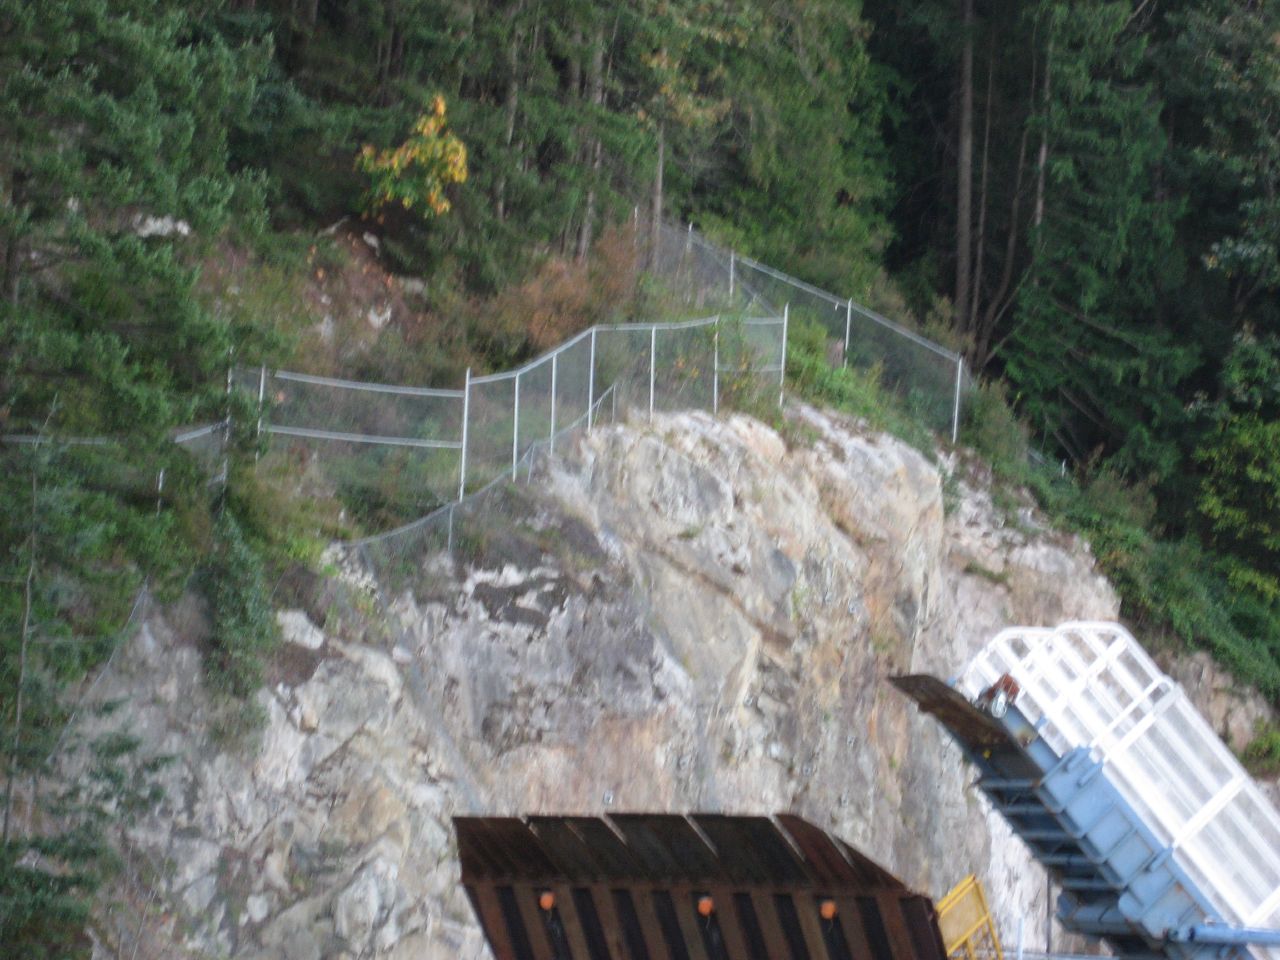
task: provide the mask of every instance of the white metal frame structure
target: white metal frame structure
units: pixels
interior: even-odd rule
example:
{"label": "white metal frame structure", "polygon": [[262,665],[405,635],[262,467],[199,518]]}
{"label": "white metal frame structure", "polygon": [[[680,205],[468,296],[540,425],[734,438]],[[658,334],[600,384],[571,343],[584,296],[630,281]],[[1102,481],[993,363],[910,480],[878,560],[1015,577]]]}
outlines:
{"label": "white metal frame structure", "polygon": [[[972,699],[1007,674],[1020,686],[1016,706],[1048,744],[1061,755],[1084,746],[1127,802],[1138,812],[1229,925],[1280,929],[1280,815],[1191,703],[1180,686],[1164,675],[1128,631],[1115,623],[1069,622],[1054,629],[1012,628],[999,633],[972,661],[957,687]],[[1255,947],[1253,953],[1280,960],[1280,948]]]}

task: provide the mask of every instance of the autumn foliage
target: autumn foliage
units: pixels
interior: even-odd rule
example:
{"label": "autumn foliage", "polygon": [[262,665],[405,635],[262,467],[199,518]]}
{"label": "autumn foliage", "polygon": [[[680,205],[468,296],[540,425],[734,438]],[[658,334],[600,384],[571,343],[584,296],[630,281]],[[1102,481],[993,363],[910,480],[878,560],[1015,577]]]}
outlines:
{"label": "autumn foliage", "polygon": [[444,193],[447,185],[463,183],[467,178],[467,152],[464,143],[446,129],[446,105],[442,96],[433,97],[430,112],[423,114],[415,121],[411,135],[399,147],[380,151],[367,143],[356,158],[356,167],[372,179],[365,199],[366,207],[371,214],[387,204],[400,203],[405,209],[426,208],[435,216],[449,212],[450,203]]}

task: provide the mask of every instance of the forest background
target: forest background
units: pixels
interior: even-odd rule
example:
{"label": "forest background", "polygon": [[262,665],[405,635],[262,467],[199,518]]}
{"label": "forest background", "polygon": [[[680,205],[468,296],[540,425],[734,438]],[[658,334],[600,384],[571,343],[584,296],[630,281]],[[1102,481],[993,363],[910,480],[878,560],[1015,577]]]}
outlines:
{"label": "forest background", "polygon": [[[266,490],[254,473],[253,412],[230,400],[237,431],[228,482],[216,486],[170,439],[179,427],[226,417],[228,363],[294,364],[312,372],[439,385],[520,361],[592,322],[626,316],[638,301],[620,294],[629,222],[690,221],[723,244],[866,304],[959,350],[983,382],[962,434],[1008,490],[1028,485],[1062,526],[1087,534],[1141,632],[1169,643],[1205,647],[1275,700],[1280,686],[1280,10],[1262,0],[918,0],[635,0],[628,4],[533,0],[0,0],[0,435],[0,580],[0,746],[4,792],[0,874],[0,934],[56,957],[81,948],[86,893],[110,871],[103,823],[148,800],[126,740],[73,744],[69,691],[110,654],[142,584],[161,599],[194,584],[210,599],[209,682],[239,702],[260,683],[272,644],[270,578],[335,532],[333,516]],[[416,281],[415,307],[369,342],[317,345],[298,284],[344,266],[336,221],[376,238],[380,269]],[[21,829],[13,808],[74,747],[95,774],[56,794],[59,829]],[[790,359],[793,389],[834,403],[868,396],[866,376],[817,369],[818,342]],[[1262,730],[1255,758],[1280,759],[1280,735]],[[1057,479],[1029,460],[1062,463]]]}

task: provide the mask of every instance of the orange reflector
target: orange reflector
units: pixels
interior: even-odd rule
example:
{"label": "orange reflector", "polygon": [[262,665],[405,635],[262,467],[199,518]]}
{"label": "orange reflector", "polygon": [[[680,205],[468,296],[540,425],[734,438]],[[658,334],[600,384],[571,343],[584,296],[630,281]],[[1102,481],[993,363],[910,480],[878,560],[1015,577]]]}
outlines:
{"label": "orange reflector", "polygon": [[555,905],[555,897],[553,892],[549,890],[544,890],[539,896],[538,905],[545,912],[551,911]]}
{"label": "orange reflector", "polygon": [[837,913],[837,906],[834,900],[830,899],[825,899],[821,901],[819,909],[821,918],[828,921],[835,919]]}
{"label": "orange reflector", "polygon": [[697,910],[699,914],[704,917],[708,917],[715,911],[714,902],[711,896],[704,895],[700,897],[697,902]]}

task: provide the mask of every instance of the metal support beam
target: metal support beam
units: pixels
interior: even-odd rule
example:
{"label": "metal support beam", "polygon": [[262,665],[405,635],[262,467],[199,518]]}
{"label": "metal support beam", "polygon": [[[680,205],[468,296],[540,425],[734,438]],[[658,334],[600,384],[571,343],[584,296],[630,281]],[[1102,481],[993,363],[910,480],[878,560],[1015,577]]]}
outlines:
{"label": "metal support beam", "polygon": [[587,416],[587,432],[591,431],[593,424],[595,392],[595,375],[596,341],[597,330],[594,326],[591,329],[590,344],[588,391]]}
{"label": "metal support beam", "polygon": [[785,382],[785,373],[789,324],[789,303],[784,305],[782,342],[780,371],[779,374],[779,406],[782,406],[784,400]]}
{"label": "metal support beam", "polygon": [[466,369],[463,402],[462,431],[461,441],[458,500],[461,501],[465,495],[469,417],[469,412],[471,381],[471,367]]}
{"label": "metal support beam", "polygon": [[519,436],[520,406],[520,376],[518,372],[515,378],[513,409],[512,446],[512,481],[517,480]]}
{"label": "metal support beam", "polygon": [[720,317],[716,316],[713,337],[713,415],[718,415],[719,379],[719,337]]}
{"label": "metal support beam", "polygon": [[650,365],[649,388],[649,422],[652,423],[654,411],[656,364],[656,326],[651,326],[651,350]]}

